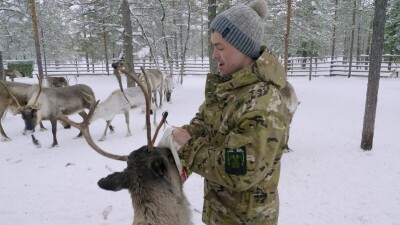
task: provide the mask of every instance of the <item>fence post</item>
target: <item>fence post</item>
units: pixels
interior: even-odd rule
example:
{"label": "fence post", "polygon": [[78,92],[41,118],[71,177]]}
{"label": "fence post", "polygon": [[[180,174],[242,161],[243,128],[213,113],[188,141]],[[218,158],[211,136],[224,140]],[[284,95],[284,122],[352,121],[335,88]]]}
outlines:
{"label": "fence post", "polygon": [[311,82],[312,70],[312,56],[310,56],[310,64],[309,75],[309,79]]}
{"label": "fence post", "polygon": [[3,80],[4,82],[5,78],[5,77],[3,65],[2,55],[2,51],[0,51],[0,80]]}
{"label": "fence post", "polygon": [[75,62],[77,74],[77,77],[79,77],[79,71],[78,64],[78,60],[79,59],[75,58]]}

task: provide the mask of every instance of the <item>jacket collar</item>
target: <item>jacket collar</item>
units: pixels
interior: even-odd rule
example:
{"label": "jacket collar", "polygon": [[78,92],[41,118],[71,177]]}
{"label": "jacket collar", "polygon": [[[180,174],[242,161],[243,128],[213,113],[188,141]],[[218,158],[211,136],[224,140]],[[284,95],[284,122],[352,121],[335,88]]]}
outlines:
{"label": "jacket collar", "polygon": [[277,86],[281,90],[286,84],[286,73],[277,56],[265,47],[263,47],[261,56],[251,65],[233,73],[230,78],[218,76],[214,76],[211,80],[216,83],[219,83],[216,88],[216,92],[221,94],[228,91],[244,86],[258,82],[262,81],[266,82],[270,82]]}

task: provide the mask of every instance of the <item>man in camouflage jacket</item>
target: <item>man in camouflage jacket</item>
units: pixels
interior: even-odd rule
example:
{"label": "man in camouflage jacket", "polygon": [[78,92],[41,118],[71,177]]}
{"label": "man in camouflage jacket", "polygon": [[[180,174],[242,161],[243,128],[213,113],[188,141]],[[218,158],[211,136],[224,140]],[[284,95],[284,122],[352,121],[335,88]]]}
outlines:
{"label": "man in camouflage jacket", "polygon": [[[280,174],[280,161],[284,148],[287,144],[289,125],[289,113],[282,98],[280,91],[286,84],[286,74],[277,57],[264,47],[259,46],[254,40],[261,35],[257,31],[241,29],[260,23],[256,21],[264,17],[260,13],[266,5],[265,0],[255,0],[251,6],[235,6],[216,17],[212,24],[212,32],[211,40],[214,45],[213,59],[217,59],[220,75],[209,74],[206,81],[205,100],[196,115],[188,125],[173,130],[173,139],[183,147],[179,150],[181,159],[186,163],[187,168],[205,178],[204,195],[203,222],[210,225],[270,225],[277,224],[279,211],[279,201],[277,188]],[[248,24],[240,25],[241,21],[250,21],[239,17],[245,15],[252,15],[257,12],[260,17]],[[238,34],[235,25],[239,26],[243,34]],[[257,45],[249,45],[247,40]],[[235,58],[230,55],[240,55]],[[252,29],[263,28],[259,26]]]}

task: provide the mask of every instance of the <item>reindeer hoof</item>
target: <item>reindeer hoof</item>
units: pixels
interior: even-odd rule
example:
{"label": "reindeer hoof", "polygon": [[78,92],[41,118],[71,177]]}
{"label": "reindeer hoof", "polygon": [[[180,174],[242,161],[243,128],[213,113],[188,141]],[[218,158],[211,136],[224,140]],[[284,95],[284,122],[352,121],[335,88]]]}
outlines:
{"label": "reindeer hoof", "polygon": [[58,144],[52,144],[50,147],[49,145],[49,149],[56,147],[59,147]]}
{"label": "reindeer hoof", "polygon": [[10,138],[6,137],[2,137],[1,141],[3,142],[7,142],[13,140]]}
{"label": "reindeer hoof", "polygon": [[104,136],[100,136],[102,137],[97,141],[101,142],[106,140],[107,139],[106,136],[102,135]]}
{"label": "reindeer hoof", "polygon": [[293,151],[292,149],[288,148],[287,147],[284,151],[284,153],[289,153]]}

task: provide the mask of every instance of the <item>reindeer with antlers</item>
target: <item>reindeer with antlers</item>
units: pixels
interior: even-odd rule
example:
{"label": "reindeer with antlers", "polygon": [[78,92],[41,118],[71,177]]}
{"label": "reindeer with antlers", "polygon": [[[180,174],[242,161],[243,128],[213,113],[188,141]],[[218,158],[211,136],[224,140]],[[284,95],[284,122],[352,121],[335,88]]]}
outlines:
{"label": "reindeer with antlers", "polygon": [[[30,99],[27,105],[21,106],[19,110],[25,123],[25,129],[30,132],[33,133],[37,124],[43,120],[50,120],[52,128],[53,140],[51,147],[59,146],[56,136],[57,128],[57,114],[70,115],[77,113],[84,119],[88,116],[84,110],[90,108],[95,101],[95,96],[93,91],[89,86],[81,84],[60,88],[41,88],[41,80],[35,92]],[[32,134],[32,139],[36,147],[41,147],[39,141]]]}
{"label": "reindeer with antlers", "polygon": [[[4,117],[6,115],[7,109],[11,109],[12,114],[14,115],[18,114],[19,110],[21,106],[25,106],[28,102],[35,90],[34,86],[30,84],[17,82],[0,81],[0,118]],[[9,141],[11,140],[6,134],[3,128],[0,120],[0,132],[2,136],[2,141]],[[40,121],[41,130],[46,130],[46,129]],[[66,129],[69,125],[63,124]],[[24,132],[25,134],[25,129]]]}
{"label": "reindeer with antlers", "polygon": [[146,100],[147,145],[131,152],[129,156],[122,156],[111,154],[101,149],[92,139],[89,130],[89,122],[97,104],[91,109],[86,120],[79,124],[72,121],[60,113],[59,118],[77,128],[80,129],[88,144],[100,154],[109,158],[120,160],[128,162],[127,168],[121,172],[117,172],[99,180],[98,185],[102,188],[106,190],[118,191],[122,189],[128,189],[131,195],[132,203],[134,210],[134,218],[133,225],[156,225],[160,224],[167,225],[188,225],[192,224],[190,218],[189,204],[183,192],[182,187],[183,186],[179,170],[173,153],[170,149],[161,147],[153,147],[158,131],[165,120],[167,114],[165,113],[152,139],[151,137],[150,114],[150,98],[144,86],[140,82],[136,76],[119,67],[115,67],[114,72],[117,76],[120,71],[126,74],[136,81],[143,92]]}

